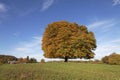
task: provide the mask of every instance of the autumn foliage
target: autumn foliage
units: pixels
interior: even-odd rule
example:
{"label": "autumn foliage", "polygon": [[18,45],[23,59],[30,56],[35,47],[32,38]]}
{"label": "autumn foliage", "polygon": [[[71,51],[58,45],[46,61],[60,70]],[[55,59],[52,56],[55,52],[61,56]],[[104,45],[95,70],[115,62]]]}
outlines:
{"label": "autumn foliage", "polygon": [[93,58],[95,54],[94,54],[93,50],[95,50],[96,46],[96,40],[94,36],[94,33],[90,31],[88,31],[86,26],[75,24],[77,23],[70,23],[66,21],[59,21],[61,22],[56,22],[49,24],[48,25],[46,29],[45,30],[42,41],[42,48],[44,52],[44,56],[48,58],[63,58],[67,61],[68,58],[84,58],[88,59]]}
{"label": "autumn foliage", "polygon": [[112,64],[120,64],[120,54],[114,53],[113,53],[108,56],[103,57],[102,60],[103,63]]}

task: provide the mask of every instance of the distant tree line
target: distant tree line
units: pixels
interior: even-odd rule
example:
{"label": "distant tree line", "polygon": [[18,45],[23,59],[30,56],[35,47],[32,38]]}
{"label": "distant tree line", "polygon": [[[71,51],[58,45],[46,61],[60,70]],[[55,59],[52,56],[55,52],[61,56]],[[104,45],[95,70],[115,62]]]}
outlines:
{"label": "distant tree line", "polygon": [[29,58],[29,56],[26,57],[28,58],[18,58],[17,63],[36,63],[38,61],[34,58]]}
{"label": "distant tree line", "polygon": [[103,57],[102,60],[103,63],[112,64],[120,64],[120,54],[114,53],[113,53],[108,56]]}
{"label": "distant tree line", "polygon": [[14,63],[36,63],[38,61],[34,58],[29,58],[29,56],[28,56],[25,58],[16,58],[15,56],[7,55],[0,55],[0,63],[6,64],[4,63],[10,63],[14,61]]}
{"label": "distant tree line", "polygon": [[8,61],[16,61],[18,59],[14,56],[6,55],[0,55],[0,63],[8,63]]}

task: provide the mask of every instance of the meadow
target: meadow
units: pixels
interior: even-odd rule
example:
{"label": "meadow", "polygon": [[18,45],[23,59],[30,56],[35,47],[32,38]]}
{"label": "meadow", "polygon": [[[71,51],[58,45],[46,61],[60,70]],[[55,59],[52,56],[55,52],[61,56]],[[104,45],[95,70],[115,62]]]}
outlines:
{"label": "meadow", "polygon": [[24,64],[0,64],[0,80],[120,80],[120,67],[119,65],[115,65],[99,64],[83,63],[79,63],[67,62],[69,63],[59,62],[60,63],[52,62],[54,63],[50,62],[52,63],[40,63]]}

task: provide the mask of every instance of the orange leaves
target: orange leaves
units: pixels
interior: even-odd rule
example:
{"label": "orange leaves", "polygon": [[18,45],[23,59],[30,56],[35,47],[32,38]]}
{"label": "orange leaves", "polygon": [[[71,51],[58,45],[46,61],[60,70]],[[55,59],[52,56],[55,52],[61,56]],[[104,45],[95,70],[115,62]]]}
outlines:
{"label": "orange leaves", "polygon": [[94,48],[97,48],[95,47],[96,45],[96,40],[93,33],[92,32],[88,32],[87,27],[82,25],[79,25],[75,23],[70,23],[66,21],[62,21],[58,22],[55,22],[51,24],[48,24],[48,26],[45,30],[43,37],[42,44],[42,48],[44,51],[45,58],[46,57],[52,57],[50,58],[57,57],[62,58],[66,56],[70,57],[68,58],[72,58],[76,57],[75,58],[79,57],[81,58],[87,56],[88,52],[90,54],[92,54],[92,51],[90,51]]}

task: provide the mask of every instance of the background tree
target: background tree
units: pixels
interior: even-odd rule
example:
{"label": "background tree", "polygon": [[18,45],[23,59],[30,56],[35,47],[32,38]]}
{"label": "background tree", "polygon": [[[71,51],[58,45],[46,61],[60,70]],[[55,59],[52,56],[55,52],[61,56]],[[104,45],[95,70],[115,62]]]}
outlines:
{"label": "background tree", "polygon": [[95,54],[94,54],[93,50],[95,50],[96,46],[96,40],[94,36],[94,33],[88,31],[86,26],[75,24],[77,23],[70,23],[66,21],[59,21],[61,22],[56,22],[49,24],[48,25],[46,29],[45,30],[42,41],[42,48],[44,52],[44,56],[48,58],[64,58],[66,63],[68,60],[68,58],[84,58],[88,59],[93,58]]}
{"label": "background tree", "polygon": [[29,56],[27,56],[26,60],[27,58],[27,62],[29,62]]}
{"label": "background tree", "polygon": [[103,63],[112,64],[120,64],[120,54],[114,53],[113,53],[108,56],[103,57],[102,60]]}
{"label": "background tree", "polygon": [[45,59],[42,58],[40,61],[40,63],[45,63]]}
{"label": "background tree", "polygon": [[8,61],[16,61],[18,59],[14,56],[8,55],[0,55],[0,63],[8,63]]}
{"label": "background tree", "polygon": [[23,63],[24,58],[18,58],[17,63]]}
{"label": "background tree", "polygon": [[29,58],[29,56],[26,57],[28,58],[18,58],[17,62],[20,63],[37,63],[37,60],[34,58]]}
{"label": "background tree", "polygon": [[37,63],[37,60],[34,58],[30,58],[29,61],[29,63]]}
{"label": "background tree", "polygon": [[106,56],[102,58],[102,62],[105,63],[107,63],[108,65],[109,61],[109,56]]}

